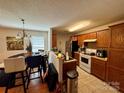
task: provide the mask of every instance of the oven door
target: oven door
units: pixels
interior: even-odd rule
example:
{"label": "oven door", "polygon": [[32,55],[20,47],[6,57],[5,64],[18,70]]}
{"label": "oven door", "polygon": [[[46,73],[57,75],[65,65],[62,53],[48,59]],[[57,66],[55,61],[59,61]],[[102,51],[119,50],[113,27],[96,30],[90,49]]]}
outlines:
{"label": "oven door", "polygon": [[85,66],[86,67],[90,67],[90,59],[89,58],[81,57],[80,58],[80,64]]}
{"label": "oven door", "polygon": [[81,55],[80,58],[80,67],[86,71],[90,73],[91,71],[91,57],[88,55],[84,56],[86,55]]}

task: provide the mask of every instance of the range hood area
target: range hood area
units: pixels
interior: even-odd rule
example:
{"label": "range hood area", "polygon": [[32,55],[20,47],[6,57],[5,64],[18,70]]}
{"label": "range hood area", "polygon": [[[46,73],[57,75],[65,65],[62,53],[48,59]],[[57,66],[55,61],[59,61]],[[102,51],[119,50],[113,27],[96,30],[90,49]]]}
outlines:
{"label": "range hood area", "polygon": [[98,40],[96,39],[87,39],[82,42],[96,42]]}

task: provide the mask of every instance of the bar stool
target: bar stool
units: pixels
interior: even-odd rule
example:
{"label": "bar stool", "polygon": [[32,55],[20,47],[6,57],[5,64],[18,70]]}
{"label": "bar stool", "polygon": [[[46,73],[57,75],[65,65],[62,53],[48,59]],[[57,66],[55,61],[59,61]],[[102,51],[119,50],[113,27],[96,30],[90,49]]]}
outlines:
{"label": "bar stool", "polygon": [[[29,69],[29,75],[28,78],[29,76],[27,87],[29,86],[30,80],[37,79],[37,78],[41,78],[41,79],[43,83],[42,70],[42,56],[41,55],[38,55],[34,56],[29,56],[26,58],[25,59],[26,65],[27,63],[27,69]],[[31,75],[35,73],[38,73],[39,71],[40,75],[41,76],[32,77],[31,79]],[[36,70],[32,72],[33,69],[38,69]]]}
{"label": "bar stool", "polygon": [[[4,64],[5,68],[3,69],[5,69],[5,73],[9,75],[15,75],[20,73],[21,75],[22,76],[14,79],[18,79],[21,78],[22,80],[22,84],[16,85],[13,86],[15,87],[23,85],[24,91],[24,93],[26,93],[26,86],[25,88],[26,84],[25,86],[26,82],[27,80],[28,82],[28,74],[26,70],[25,59],[23,58],[9,58],[4,60]],[[10,79],[6,87],[5,93],[7,93],[7,92],[9,88],[8,84],[9,86],[9,82],[11,82]],[[24,72],[26,72],[26,76],[24,76]]]}

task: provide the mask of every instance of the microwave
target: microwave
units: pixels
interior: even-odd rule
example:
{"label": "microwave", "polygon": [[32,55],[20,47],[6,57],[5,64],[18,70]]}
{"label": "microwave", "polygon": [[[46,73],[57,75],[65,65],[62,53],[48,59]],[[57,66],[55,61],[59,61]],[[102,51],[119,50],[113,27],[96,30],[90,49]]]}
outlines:
{"label": "microwave", "polygon": [[96,56],[103,58],[107,57],[107,50],[99,49],[98,49],[96,53]]}

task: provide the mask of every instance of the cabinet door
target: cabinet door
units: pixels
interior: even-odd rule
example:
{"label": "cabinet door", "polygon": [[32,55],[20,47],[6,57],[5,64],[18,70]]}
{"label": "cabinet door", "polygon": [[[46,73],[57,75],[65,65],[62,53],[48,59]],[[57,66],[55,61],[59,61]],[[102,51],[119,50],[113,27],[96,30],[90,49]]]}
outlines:
{"label": "cabinet door", "polygon": [[92,33],[88,33],[87,35],[87,39],[96,39],[96,32]]}
{"label": "cabinet door", "polygon": [[52,34],[52,48],[57,47],[57,38],[56,34]]}
{"label": "cabinet door", "polygon": [[83,41],[87,39],[96,39],[96,33],[94,32],[95,33],[82,34],[78,36],[78,44],[81,48],[82,47]]}
{"label": "cabinet door", "polygon": [[124,23],[122,24],[121,24],[113,26],[110,27],[112,32],[112,36],[111,47],[114,48],[124,48]]}
{"label": "cabinet door", "polygon": [[113,66],[117,68],[122,69],[124,70],[124,49],[110,49],[109,52],[109,60],[108,65]]}
{"label": "cabinet door", "polygon": [[110,43],[110,31],[111,30],[108,29],[104,30],[97,32],[97,47],[100,48],[105,48],[109,47]]}
{"label": "cabinet door", "polygon": [[83,41],[83,35],[78,35],[78,44],[81,48],[82,47]]}
{"label": "cabinet door", "polygon": [[52,35],[52,46],[53,48],[57,46],[56,35],[54,35],[56,34]]}
{"label": "cabinet door", "polygon": [[116,82],[119,83],[119,86],[116,86],[112,85],[117,88],[120,87],[118,88],[124,92],[124,49],[110,49],[109,56],[109,60],[107,69],[108,71],[107,70],[108,75],[107,73],[108,82],[113,83],[111,82],[116,83]]}
{"label": "cabinet door", "polygon": [[63,65],[63,80],[66,80],[67,78],[67,72],[71,70],[76,70],[76,61],[71,61],[73,62],[64,62]]}
{"label": "cabinet door", "polygon": [[74,53],[74,58],[77,59],[76,65],[80,66],[79,65],[79,60],[80,54],[78,53]]}
{"label": "cabinet door", "polygon": [[109,84],[118,89],[124,92],[124,71],[114,67],[110,66],[108,66],[108,80],[107,80]]}
{"label": "cabinet door", "polygon": [[106,80],[106,61],[103,61],[98,59],[92,58],[91,61],[91,73],[99,78],[103,80]]}

